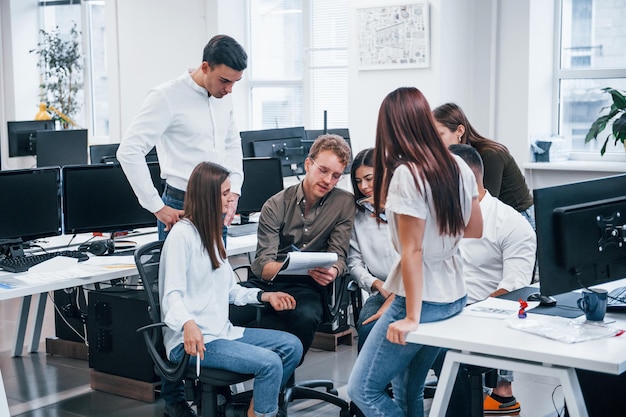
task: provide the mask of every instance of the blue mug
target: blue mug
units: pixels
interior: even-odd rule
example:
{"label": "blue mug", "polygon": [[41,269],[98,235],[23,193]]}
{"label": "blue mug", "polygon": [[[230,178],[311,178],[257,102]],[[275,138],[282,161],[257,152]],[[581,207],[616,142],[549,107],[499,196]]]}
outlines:
{"label": "blue mug", "polygon": [[582,298],[577,299],[577,305],[585,314],[586,319],[589,321],[603,321],[607,308],[608,292],[603,289],[598,289],[590,290],[584,289],[582,292]]}

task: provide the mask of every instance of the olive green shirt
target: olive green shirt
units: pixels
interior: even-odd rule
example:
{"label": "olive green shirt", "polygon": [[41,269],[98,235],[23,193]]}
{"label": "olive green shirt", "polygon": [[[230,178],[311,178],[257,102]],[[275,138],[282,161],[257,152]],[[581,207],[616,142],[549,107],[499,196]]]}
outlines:
{"label": "olive green shirt", "polygon": [[510,153],[490,150],[481,154],[484,166],[484,186],[489,192],[493,196],[520,212],[524,211],[533,205],[533,197],[526,183],[523,175],[516,162]]}
{"label": "olive green shirt", "polygon": [[293,245],[302,251],[331,252],[338,254],[338,259],[335,265],[339,271],[338,277],[347,272],[346,262],[355,211],[354,196],[345,190],[335,188],[316,203],[305,217],[305,198],[301,182],[276,194],[265,203],[260,214],[257,236],[258,240],[256,253],[256,257],[252,264],[252,272],[260,278],[264,267],[270,261],[282,261],[287,253],[293,251]]}

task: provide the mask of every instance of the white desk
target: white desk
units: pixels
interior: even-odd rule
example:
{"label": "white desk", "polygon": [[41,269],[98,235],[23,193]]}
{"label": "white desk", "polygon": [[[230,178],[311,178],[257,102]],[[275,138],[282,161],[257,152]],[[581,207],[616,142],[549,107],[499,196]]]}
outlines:
{"label": "white desk", "polygon": [[[463,315],[459,315],[447,320],[433,323],[421,324],[417,331],[409,333],[406,341],[450,349],[445,359],[430,412],[430,417],[445,416],[447,407],[459,366],[462,363],[550,376],[560,379],[569,413],[573,417],[588,417],[575,368],[617,375],[626,371],[626,335],[572,344],[567,344],[507,327],[502,320]],[[615,319],[619,327],[626,329],[626,315],[618,313],[608,313],[607,318]],[[599,286],[610,290],[615,287],[626,285],[626,279],[616,282]]]}
{"label": "white desk", "polygon": [[[33,326],[29,351],[35,353],[38,349],[48,292],[68,288],[105,282],[125,277],[137,275],[137,270],[134,264],[128,257],[108,256],[110,257],[95,257],[87,261],[78,263],[71,269],[66,271],[67,278],[61,276],[65,271],[50,273],[50,281],[42,280],[42,275],[30,271],[16,274],[0,270],[0,283],[10,284],[12,288],[0,288],[0,301],[22,297],[19,314],[17,320],[13,356],[20,356],[23,349],[32,296],[38,295],[34,326]],[[227,255],[229,256],[254,252],[256,248],[256,235],[233,237],[228,236],[227,241]],[[132,240],[140,246],[156,239],[156,232],[140,235],[130,235],[119,239]],[[60,236],[50,239],[45,248],[49,249],[66,247],[70,240],[71,236]],[[74,246],[86,240],[91,235],[83,235],[71,242]],[[29,278],[33,279],[32,283],[28,283]]]}

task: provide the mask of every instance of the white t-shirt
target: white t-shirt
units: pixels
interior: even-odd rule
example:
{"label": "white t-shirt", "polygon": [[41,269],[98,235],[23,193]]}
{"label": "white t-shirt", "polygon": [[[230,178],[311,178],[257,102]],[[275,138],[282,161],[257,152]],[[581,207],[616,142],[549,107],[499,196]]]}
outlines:
{"label": "white t-shirt", "polygon": [[481,200],[480,205],[483,218],[483,231],[481,239],[462,239],[459,246],[462,257],[465,262],[464,271],[468,295],[467,303],[472,303],[483,300],[496,290],[502,288],[509,292],[526,286],[530,284],[536,256],[536,234],[529,222],[516,210],[492,196],[487,192]]}
{"label": "white t-shirt", "polygon": [[[402,214],[426,220],[422,247],[423,267],[423,301],[449,303],[461,298],[467,293],[463,273],[463,262],[457,246],[463,236],[440,235],[432,202],[434,197],[429,184],[424,184],[417,176],[421,191],[416,188],[414,179],[408,166],[403,164],[396,169],[390,182],[386,204],[386,211],[391,231],[393,245],[398,253],[402,252],[395,215]],[[460,178],[461,186],[459,192],[463,218],[466,226],[471,216],[472,199],[478,196],[476,181],[472,171],[462,159],[453,155],[460,169]],[[398,260],[392,269],[384,285],[385,289],[401,296],[406,296],[401,273],[401,260]]]}
{"label": "white t-shirt", "polygon": [[161,318],[168,325],[163,331],[164,343],[168,357],[173,348],[183,342],[183,325],[189,320],[193,319],[201,330],[205,344],[217,339],[226,339],[233,340],[242,337],[244,328],[235,326],[229,321],[229,302],[236,305],[257,304],[257,295],[260,289],[246,288],[237,284],[235,274],[227,260],[223,261],[219,268],[213,270],[209,256],[202,243],[196,228],[189,220],[185,219],[176,223],[169,233],[164,245],[161,257],[159,272],[159,292],[161,303]]}

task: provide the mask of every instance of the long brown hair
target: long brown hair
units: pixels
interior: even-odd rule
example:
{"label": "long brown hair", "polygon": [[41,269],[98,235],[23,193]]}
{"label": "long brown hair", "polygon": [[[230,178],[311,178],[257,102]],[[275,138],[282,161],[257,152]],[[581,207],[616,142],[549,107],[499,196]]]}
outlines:
{"label": "long brown hair", "polygon": [[456,103],[446,103],[434,109],[433,114],[436,120],[454,133],[460,125],[464,126],[465,130],[464,134],[460,137],[460,143],[469,145],[475,148],[481,155],[488,151],[504,151],[508,153],[508,149],[500,143],[480,135],[470,123],[462,109]]}
{"label": "long brown hair", "polygon": [[222,166],[209,162],[201,162],[193,170],[188,182],[184,203],[184,217],[193,223],[210,258],[213,269],[217,269],[220,265],[220,261],[226,259],[226,252],[222,238],[222,227],[223,223],[221,189],[222,183],[229,177],[230,172]]}
{"label": "long brown hair", "polygon": [[424,183],[430,184],[439,233],[449,235],[458,235],[464,230],[465,226],[461,208],[460,193],[460,170],[456,162],[441,140],[435,127],[430,107],[426,99],[418,89],[411,87],[403,87],[392,92],[383,100],[379,113],[376,135],[376,143],[374,177],[374,197],[376,210],[381,211],[387,196],[389,184],[394,171],[400,164],[406,164],[412,172],[417,189],[421,190],[416,173]]}

